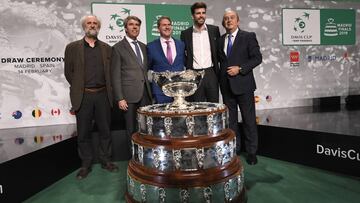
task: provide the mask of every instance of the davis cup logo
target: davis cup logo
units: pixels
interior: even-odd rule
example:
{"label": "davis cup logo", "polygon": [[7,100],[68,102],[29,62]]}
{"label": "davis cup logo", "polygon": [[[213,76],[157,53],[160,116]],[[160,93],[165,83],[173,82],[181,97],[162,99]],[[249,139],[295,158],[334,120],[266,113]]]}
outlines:
{"label": "davis cup logo", "polygon": [[108,27],[110,31],[119,32],[123,32],[125,27],[124,23],[124,19],[128,16],[130,15],[131,10],[126,8],[122,8],[122,12],[121,10],[120,13],[115,13],[110,15],[110,20],[109,25]]}
{"label": "davis cup logo", "polygon": [[293,28],[295,32],[303,33],[305,30],[307,21],[309,20],[310,14],[306,12],[303,12],[303,15],[296,18],[295,17],[294,26]]}
{"label": "davis cup logo", "polygon": [[51,115],[54,116],[59,116],[60,114],[60,109],[59,108],[55,108],[51,110]]}

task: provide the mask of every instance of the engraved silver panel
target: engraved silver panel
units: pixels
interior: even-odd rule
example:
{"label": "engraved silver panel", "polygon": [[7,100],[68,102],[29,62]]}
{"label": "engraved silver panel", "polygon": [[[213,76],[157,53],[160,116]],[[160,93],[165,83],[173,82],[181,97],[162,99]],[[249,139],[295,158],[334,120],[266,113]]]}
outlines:
{"label": "engraved silver panel", "polygon": [[[238,181],[244,174],[237,175],[229,178],[224,179],[222,182],[211,184],[201,187],[175,188],[159,187],[155,185],[147,184],[139,182],[128,173],[128,184],[134,185],[133,193],[128,191],[128,195],[132,196],[135,201],[140,202],[156,202],[179,203],[187,203],[192,202],[201,203],[214,202],[212,203],[223,202],[227,202],[232,201],[238,197],[241,193],[244,187],[243,181]],[[130,183],[130,180],[133,180],[133,183]]]}
{"label": "engraved silver panel", "polygon": [[234,147],[229,147],[234,145],[235,141],[235,137],[227,142],[221,141],[214,143],[213,142],[213,146],[202,148],[204,147],[194,148],[184,148],[177,150],[169,149],[164,147],[160,145],[155,147],[146,147],[134,142],[134,148],[137,148],[138,154],[134,156],[134,161],[139,163],[139,164],[149,168],[153,168],[162,171],[176,171],[174,170],[190,171],[215,167],[223,165],[230,162],[234,158],[236,157],[236,153],[234,153]]}
{"label": "engraved silver panel", "polygon": [[[224,114],[227,110],[225,105],[221,104],[202,102],[195,103],[191,103],[196,107],[193,111],[186,110],[178,111],[169,111],[165,109],[165,104],[151,105],[152,106],[141,107],[138,112],[139,116],[139,133],[142,135],[149,135],[161,138],[168,136],[171,138],[184,138],[190,135],[195,137],[212,135],[216,135],[222,132],[227,124],[227,120],[223,120]],[[188,115],[194,112],[198,112],[202,114]],[[150,115],[150,113],[155,113],[157,114]]]}

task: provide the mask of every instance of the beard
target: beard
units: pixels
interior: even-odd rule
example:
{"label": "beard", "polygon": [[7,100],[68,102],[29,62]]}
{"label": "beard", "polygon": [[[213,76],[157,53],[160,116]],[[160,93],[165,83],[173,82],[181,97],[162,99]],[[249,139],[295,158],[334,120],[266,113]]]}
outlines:
{"label": "beard", "polygon": [[86,34],[87,37],[92,38],[97,38],[98,34],[98,30],[94,29],[91,29],[87,30],[85,34]]}
{"label": "beard", "polygon": [[200,18],[196,20],[195,19],[195,24],[201,26],[204,24],[205,24],[205,18]]}

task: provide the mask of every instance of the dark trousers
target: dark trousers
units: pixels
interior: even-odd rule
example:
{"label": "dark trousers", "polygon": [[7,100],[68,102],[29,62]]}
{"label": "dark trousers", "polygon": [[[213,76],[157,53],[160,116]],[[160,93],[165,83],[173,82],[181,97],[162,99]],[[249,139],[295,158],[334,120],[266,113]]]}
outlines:
{"label": "dark trousers", "polygon": [[254,93],[252,92],[247,93],[239,95],[235,95],[230,92],[232,91],[227,91],[227,93],[223,95],[224,104],[228,107],[229,111],[229,125],[230,129],[234,130],[236,134],[237,140],[237,150],[240,150],[241,141],[242,137],[238,125],[238,106],[239,106],[241,114],[242,119],[244,136],[245,140],[245,149],[248,154],[256,154],[258,146],[258,135],[256,121],[256,117],[254,97]]}
{"label": "dark trousers", "polygon": [[[151,104],[151,100],[146,90],[146,87],[144,87],[144,91],[142,99],[139,102],[135,103],[127,103],[128,105],[128,109],[127,111],[123,111],[124,113],[125,123],[126,121],[127,138],[128,146],[131,146],[131,137],[133,134],[134,133],[138,131],[137,114],[137,110],[138,108],[144,106],[149,105]],[[131,149],[130,147],[129,150]]]}
{"label": "dark trousers", "polygon": [[82,167],[90,167],[94,159],[94,153],[92,139],[93,121],[95,121],[99,132],[99,143],[98,147],[99,157],[98,157],[101,163],[106,163],[110,161],[111,151],[111,136],[110,132],[111,118],[111,108],[107,97],[106,88],[103,91],[91,93],[85,92],[83,98],[80,109],[76,112],[77,128],[78,138],[77,136],[78,148],[78,152],[80,157],[82,161]]}
{"label": "dark trousers", "polygon": [[219,86],[218,82],[217,77],[213,68],[206,68],[208,69],[204,69],[205,73],[204,77],[201,82],[199,87],[194,94],[194,95],[189,98],[190,101],[199,102],[211,102],[218,103],[219,101]]}

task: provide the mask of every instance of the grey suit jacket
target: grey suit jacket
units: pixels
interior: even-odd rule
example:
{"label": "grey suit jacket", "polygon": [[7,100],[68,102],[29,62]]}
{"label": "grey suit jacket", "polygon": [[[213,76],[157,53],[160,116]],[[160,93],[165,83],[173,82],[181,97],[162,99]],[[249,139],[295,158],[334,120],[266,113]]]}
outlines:
{"label": "grey suit jacket", "polygon": [[113,91],[116,102],[125,99],[129,103],[136,103],[140,101],[143,96],[144,91],[146,91],[151,99],[151,91],[149,83],[147,76],[147,58],[146,47],[144,43],[138,42],[143,55],[143,62],[141,65],[138,61],[135,53],[126,38],[113,45],[112,60],[111,65],[112,79]]}
{"label": "grey suit jacket", "polygon": [[[70,97],[72,105],[72,110],[76,111],[80,108],[83,97],[85,84],[85,74],[84,51],[84,39],[80,39],[82,40],[75,41],[67,45],[65,49],[65,59],[64,72],[66,79],[70,85]],[[113,102],[110,72],[111,54],[112,50],[110,46],[102,41],[98,40],[98,44],[101,50],[105,77],[107,93],[110,105],[112,106]]]}

